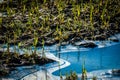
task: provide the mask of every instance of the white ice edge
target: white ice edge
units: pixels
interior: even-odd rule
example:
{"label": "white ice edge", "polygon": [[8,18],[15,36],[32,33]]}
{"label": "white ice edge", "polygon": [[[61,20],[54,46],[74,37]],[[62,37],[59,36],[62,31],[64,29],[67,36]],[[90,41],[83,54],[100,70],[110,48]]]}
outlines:
{"label": "white ice edge", "polygon": [[[81,47],[79,48],[75,46],[69,45],[64,48],[61,48],[61,49],[60,53],[71,52],[76,51],[80,51],[78,50],[83,51],[88,51],[93,48],[85,48]],[[96,48],[101,48],[108,47],[113,45],[120,44],[120,42],[116,42],[104,41],[100,42],[102,41],[95,41],[93,42],[99,46]],[[26,52],[32,53],[30,52],[33,51],[35,50],[30,50],[30,51],[26,49],[22,49],[21,51],[21,49],[17,49],[18,52],[22,54]],[[48,49],[46,48],[45,47],[45,51],[49,51],[48,52],[52,51],[56,51],[56,48],[55,50],[56,47],[53,47]],[[6,51],[8,49],[6,48],[0,48],[0,51],[4,51],[2,50]],[[14,47],[10,47],[10,51],[13,52],[14,52]],[[42,51],[42,49],[38,49],[37,51],[38,53]],[[16,48],[17,48],[17,47],[16,46]]]}
{"label": "white ice edge", "polygon": [[[87,73],[87,78],[91,79],[90,78],[92,79],[93,77],[94,76],[98,78],[100,78],[100,80],[104,78],[114,77],[112,76],[112,70],[112,69],[105,69],[101,70],[97,70],[93,71]],[[82,74],[78,74],[78,77],[81,77]],[[106,75],[106,73],[107,73],[111,74],[111,75]],[[107,78],[107,80],[108,80],[108,79]]]}
{"label": "white ice edge", "polygon": [[[58,64],[61,66],[52,67],[47,69],[47,73],[48,75],[48,72],[50,77],[54,77],[54,80],[61,80],[59,78],[61,77],[53,75],[52,74],[52,73],[58,70],[66,67],[70,65],[71,64],[67,61],[62,59],[60,59],[56,57],[52,54],[50,53],[46,53],[46,57],[50,59],[52,59],[60,63]],[[36,76],[34,75],[37,74],[39,75],[43,73],[44,74],[45,74],[44,71],[40,71],[42,70],[38,71],[32,74],[26,76],[21,79],[22,80],[28,80],[32,78]],[[39,76],[40,78],[44,80],[45,79],[41,78],[43,76]],[[37,77],[38,77],[38,76],[37,75]],[[49,79],[48,78],[48,80],[49,80]],[[30,77],[31,77],[31,78],[30,78]]]}

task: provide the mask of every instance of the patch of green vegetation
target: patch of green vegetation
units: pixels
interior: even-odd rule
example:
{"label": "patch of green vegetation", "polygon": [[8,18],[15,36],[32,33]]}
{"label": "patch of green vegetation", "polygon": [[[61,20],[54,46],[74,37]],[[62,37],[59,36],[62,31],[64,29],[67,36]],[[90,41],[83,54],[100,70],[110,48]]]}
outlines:
{"label": "patch of green vegetation", "polygon": [[[10,39],[12,35],[18,31],[21,31],[22,34],[20,35],[17,34],[18,38],[24,34],[26,34],[26,36],[29,32],[31,35],[31,37],[33,37],[32,33],[36,30],[36,33],[39,34],[38,37],[43,37],[41,36],[47,37],[43,35],[47,33],[50,31],[54,31],[58,25],[58,30],[62,30],[64,33],[70,31],[73,33],[77,33],[75,32],[82,34],[81,30],[85,29],[86,31],[87,29],[88,33],[95,33],[88,36],[87,37],[87,32],[83,32],[86,34],[85,37],[83,35],[77,36],[83,39],[88,39],[86,38],[92,37],[96,35],[101,35],[100,33],[103,33],[99,30],[103,29],[101,30],[105,31],[112,30],[113,32],[115,31],[111,29],[110,24],[110,23],[114,23],[116,25],[114,26],[117,31],[114,32],[118,32],[119,30],[119,24],[118,20],[114,22],[110,22],[117,18],[114,16],[116,16],[120,17],[117,15],[120,14],[119,5],[120,5],[118,1],[119,0],[113,1],[108,0],[104,1],[100,0],[94,1],[95,0],[85,1],[75,1],[69,0],[71,1],[65,0],[67,1],[61,0],[52,1],[46,0],[40,1],[36,0],[34,1],[24,0],[20,1],[16,0],[12,0],[5,3],[2,3],[0,4],[1,10],[0,10],[2,14],[8,16],[4,18],[0,17],[1,31],[3,27],[4,28],[5,28],[11,32]],[[56,38],[60,36],[58,35],[53,35],[57,32],[55,31],[51,35],[52,38]],[[99,33],[98,33],[94,32],[98,29]],[[117,5],[113,5],[114,2]],[[0,32],[3,34],[6,32]],[[18,6],[16,8],[16,5],[20,5]],[[8,13],[6,14],[3,13]]]}

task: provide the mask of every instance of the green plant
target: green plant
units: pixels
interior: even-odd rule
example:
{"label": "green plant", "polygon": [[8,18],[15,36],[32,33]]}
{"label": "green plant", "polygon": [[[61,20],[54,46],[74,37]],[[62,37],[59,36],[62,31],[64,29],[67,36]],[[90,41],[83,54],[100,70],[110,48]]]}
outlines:
{"label": "green plant", "polygon": [[87,70],[85,68],[85,61],[82,66],[82,75],[81,80],[87,80]]}
{"label": "green plant", "polygon": [[[34,12],[29,12],[29,16],[27,24],[29,24],[31,27],[32,23],[32,13]],[[33,9],[32,8],[32,10],[33,10]]]}
{"label": "green plant", "polygon": [[56,2],[55,2],[58,10],[58,14],[61,14],[62,10],[64,9],[66,5],[65,6],[64,1],[60,0]]}
{"label": "green plant", "polygon": [[37,50],[36,46],[38,43],[38,39],[37,34],[34,30],[34,39],[33,43],[34,49],[34,54],[36,54],[36,50]]}
{"label": "green plant", "polygon": [[78,5],[76,6],[77,10],[77,16],[79,17],[81,12],[80,5]]}
{"label": "green plant", "polygon": [[90,16],[90,20],[92,26],[93,23],[93,11],[94,7],[91,5]]}
{"label": "green plant", "polygon": [[65,80],[78,80],[78,77],[76,73],[75,72],[71,72],[70,75],[66,75],[66,76]]}
{"label": "green plant", "polygon": [[63,79],[61,72],[60,73],[60,80],[64,80]]}
{"label": "green plant", "polygon": [[42,41],[42,57],[45,58],[46,58],[46,57],[44,49],[44,46],[45,42],[43,38]]}
{"label": "green plant", "polygon": [[23,9],[22,10],[24,16],[26,9],[26,5],[23,5]]}
{"label": "green plant", "polygon": [[72,20],[69,18],[68,17],[67,22],[66,24],[69,29],[71,24],[70,22]]}
{"label": "green plant", "polygon": [[39,23],[39,17],[37,15],[35,18],[35,23],[40,26]]}
{"label": "green plant", "polygon": [[90,26],[92,27],[89,27],[93,30],[94,30],[93,23],[93,13],[94,7],[92,1],[93,0],[90,0]]}
{"label": "green plant", "polygon": [[6,42],[7,48],[7,52],[10,56],[10,43],[9,45],[10,37],[9,32],[7,32],[6,34],[6,38],[7,44]]}
{"label": "green plant", "polygon": [[46,0],[44,0],[43,3],[46,3]]}
{"label": "green plant", "polygon": [[17,45],[18,49],[18,53],[20,53],[20,51],[22,44],[20,41]]}
{"label": "green plant", "polygon": [[16,44],[15,43],[17,42],[15,42],[17,38],[17,35],[15,31],[13,31],[14,37],[13,42],[14,40],[14,53],[16,53]]}
{"label": "green plant", "polygon": [[93,76],[92,79],[93,80],[97,80],[97,76]]}
{"label": "green plant", "polygon": [[107,12],[106,8],[108,3],[108,0],[106,0],[105,3],[105,5],[102,12],[101,17],[102,21],[105,22],[105,16],[106,18],[105,14],[106,10]]}
{"label": "green plant", "polygon": [[30,53],[29,55],[27,51],[24,52],[26,53],[24,53],[22,58],[25,59],[29,59],[30,57]]}
{"label": "green plant", "polygon": [[0,18],[0,26],[2,23],[3,18],[1,16]]}
{"label": "green plant", "polygon": [[64,23],[64,19],[65,15],[62,13],[58,15],[59,21],[59,25],[63,24]]}
{"label": "green plant", "polygon": [[11,16],[11,8],[10,8],[7,6],[6,10],[7,8],[7,12],[8,16]]}
{"label": "green plant", "polygon": [[8,17],[11,17],[14,13],[15,15],[15,10],[11,8],[8,6],[7,5],[7,9],[6,7]]}
{"label": "green plant", "polygon": [[76,6],[74,4],[72,10],[73,16],[76,16],[77,15],[76,10]]}

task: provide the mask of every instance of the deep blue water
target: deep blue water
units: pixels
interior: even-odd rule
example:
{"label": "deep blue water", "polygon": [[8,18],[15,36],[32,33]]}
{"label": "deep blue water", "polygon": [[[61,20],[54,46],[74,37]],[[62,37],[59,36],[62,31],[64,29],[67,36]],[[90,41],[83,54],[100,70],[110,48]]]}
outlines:
{"label": "deep blue water", "polygon": [[61,58],[66,60],[71,63],[71,65],[67,67],[57,71],[53,72],[54,75],[59,75],[61,71],[62,76],[63,74],[64,76],[67,72],[69,75],[70,71],[75,71],[77,73],[81,73],[82,71],[82,66],[85,61],[85,67],[87,71],[88,72],[96,70],[109,69],[116,69],[116,68],[120,69],[120,44],[116,44],[116,45],[109,46],[100,48],[96,47],[98,48],[95,48],[84,51],[78,49],[77,51],[70,51],[62,52],[60,55]]}

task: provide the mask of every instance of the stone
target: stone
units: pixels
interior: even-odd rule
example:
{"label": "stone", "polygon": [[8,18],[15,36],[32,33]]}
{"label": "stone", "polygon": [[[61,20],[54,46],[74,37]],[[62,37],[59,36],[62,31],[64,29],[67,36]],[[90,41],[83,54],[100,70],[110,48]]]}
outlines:
{"label": "stone", "polygon": [[114,69],[116,70],[112,70],[112,75],[115,76],[120,76],[120,69]]}
{"label": "stone", "polygon": [[90,48],[94,48],[98,46],[93,42],[91,41],[83,41],[81,42],[75,42],[74,45],[76,46],[80,46],[88,48],[89,47]]}
{"label": "stone", "polygon": [[0,17],[2,17],[2,13],[0,13]]}
{"label": "stone", "polygon": [[67,42],[63,42],[62,41],[61,46],[64,46],[69,44],[68,40]]}

